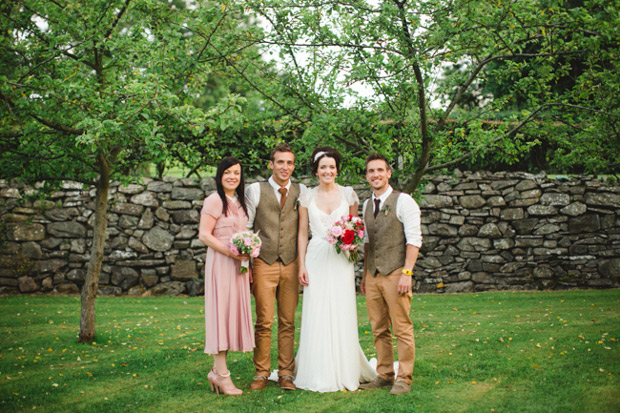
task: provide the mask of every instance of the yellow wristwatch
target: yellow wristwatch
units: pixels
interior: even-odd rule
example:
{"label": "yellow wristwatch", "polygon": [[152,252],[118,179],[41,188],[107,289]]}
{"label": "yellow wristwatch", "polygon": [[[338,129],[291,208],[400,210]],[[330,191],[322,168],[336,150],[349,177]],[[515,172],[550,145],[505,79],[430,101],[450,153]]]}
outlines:
{"label": "yellow wristwatch", "polygon": [[411,270],[406,269],[402,269],[401,273],[408,276],[412,276],[413,274]]}

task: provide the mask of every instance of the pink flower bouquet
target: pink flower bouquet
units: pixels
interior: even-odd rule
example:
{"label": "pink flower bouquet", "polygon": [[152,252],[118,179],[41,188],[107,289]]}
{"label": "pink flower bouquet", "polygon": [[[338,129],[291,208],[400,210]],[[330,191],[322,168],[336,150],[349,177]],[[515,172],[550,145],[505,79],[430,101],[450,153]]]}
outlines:
{"label": "pink flower bouquet", "polygon": [[[243,231],[234,234],[231,238],[229,244],[230,251],[235,255],[247,254],[254,258],[259,256],[261,244],[261,240],[257,234],[250,231]],[[249,270],[249,261],[241,261],[240,273],[247,273]]]}
{"label": "pink flower bouquet", "polygon": [[364,236],[364,229],[365,229],[363,220],[359,216],[346,215],[331,225],[327,230],[327,241],[331,244],[336,246],[336,250],[339,254],[344,251],[348,257],[349,261],[354,262],[358,260],[359,256],[357,248],[362,244]]}

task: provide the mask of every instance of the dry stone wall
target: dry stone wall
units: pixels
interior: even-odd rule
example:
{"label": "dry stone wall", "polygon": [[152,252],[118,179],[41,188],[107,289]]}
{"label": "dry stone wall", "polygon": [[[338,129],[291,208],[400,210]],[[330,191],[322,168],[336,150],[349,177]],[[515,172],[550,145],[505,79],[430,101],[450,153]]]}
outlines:
{"label": "dry stone wall", "polygon": [[[197,238],[199,214],[203,198],[214,190],[215,185],[212,179],[201,180],[189,179],[176,180],[168,179],[162,181],[145,179],[143,183],[124,186],[117,183],[112,184],[110,192],[106,249],[99,284],[99,293],[104,295],[181,294],[200,295],[203,291],[202,272],[206,248]],[[78,293],[85,280],[93,231],[95,189],[84,189],[82,185],[68,182],[63,184],[60,191],[51,194],[48,200],[30,202],[23,199],[33,191],[22,187],[13,188],[4,183],[0,184],[0,209],[5,232],[0,261],[0,289],[5,292],[39,292]]]}
{"label": "dry stone wall", "polygon": [[[553,181],[543,176],[520,173],[485,173],[481,172],[432,177],[424,190],[421,201],[424,245],[415,270],[415,290],[421,292],[451,292],[514,289],[607,288],[620,286],[620,186],[585,177]],[[198,295],[203,293],[203,268],[206,248],[197,238],[199,214],[204,197],[214,191],[214,180],[177,179],[154,180],[146,179],[141,183],[124,186],[113,184],[110,193],[106,250],[99,286],[101,295],[175,295],[179,294]],[[21,186],[11,186],[0,180],[0,293],[78,293],[85,280],[93,229],[95,191],[80,184],[67,182],[46,200],[28,201],[34,190]],[[369,196],[368,187],[360,185],[358,192],[362,200]]]}
{"label": "dry stone wall", "polygon": [[620,286],[620,186],[606,184],[597,179],[582,177],[560,180],[547,179],[544,175],[535,175],[524,173],[485,173],[479,172],[433,177],[425,188],[421,202],[424,240],[423,255],[416,267],[416,290],[421,291],[436,291],[457,292],[464,291],[583,288],[607,288]]}

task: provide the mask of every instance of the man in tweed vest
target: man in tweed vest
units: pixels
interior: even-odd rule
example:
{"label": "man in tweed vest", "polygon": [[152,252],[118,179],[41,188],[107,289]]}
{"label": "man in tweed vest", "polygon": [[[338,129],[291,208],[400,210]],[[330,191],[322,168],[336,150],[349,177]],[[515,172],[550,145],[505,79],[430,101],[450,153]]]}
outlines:
{"label": "man in tweed vest", "polygon": [[255,377],[250,387],[251,391],[265,389],[271,370],[271,336],[276,300],[278,311],[278,352],[279,386],[286,390],[294,390],[293,376],[295,369],[294,356],[295,314],[298,302],[299,289],[297,255],[298,211],[298,197],[307,190],[304,185],[291,182],[290,178],[295,167],[295,156],[290,146],[283,143],[274,148],[271,154],[269,165],[272,175],[267,182],[253,183],[246,188],[246,205],[248,213],[248,228],[259,233],[262,243],[259,257],[254,260],[252,291],[255,297],[256,313],[255,336],[256,346],[254,352]]}
{"label": "man in tweed vest", "polygon": [[[360,289],[366,296],[368,313],[373,332],[377,354],[377,378],[370,382],[360,385],[360,389],[370,389],[382,387],[391,387],[390,394],[398,395],[410,392],[415,355],[415,345],[412,321],[409,315],[412,297],[412,274],[422,242],[420,214],[420,208],[410,195],[394,191],[389,184],[391,169],[386,159],[378,154],[370,154],[366,161],[366,177],[373,191],[372,197],[364,203],[363,213],[366,229],[364,252],[364,273]],[[397,378],[394,371],[391,325],[396,338],[399,364]]]}

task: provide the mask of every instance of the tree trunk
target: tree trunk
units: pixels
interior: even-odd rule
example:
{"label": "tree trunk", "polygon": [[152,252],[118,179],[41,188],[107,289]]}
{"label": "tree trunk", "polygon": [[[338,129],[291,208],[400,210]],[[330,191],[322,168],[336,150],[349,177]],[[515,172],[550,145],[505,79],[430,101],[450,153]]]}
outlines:
{"label": "tree trunk", "polygon": [[107,202],[110,183],[109,170],[105,170],[106,173],[102,173],[97,183],[96,192],[95,219],[93,241],[87,275],[81,293],[81,310],[79,342],[92,342],[95,336],[95,303],[103,258],[107,224]]}

